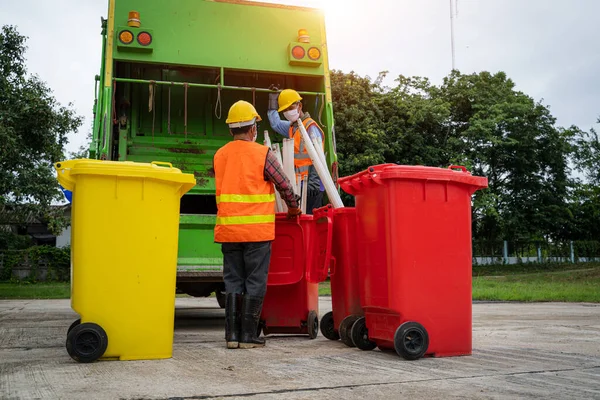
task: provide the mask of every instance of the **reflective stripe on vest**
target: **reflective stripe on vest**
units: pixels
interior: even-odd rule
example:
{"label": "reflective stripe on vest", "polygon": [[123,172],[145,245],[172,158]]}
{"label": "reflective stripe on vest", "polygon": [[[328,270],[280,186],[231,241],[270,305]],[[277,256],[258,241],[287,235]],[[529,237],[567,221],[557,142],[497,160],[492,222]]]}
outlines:
{"label": "reflective stripe on vest", "polygon": [[[308,167],[313,164],[306,149],[302,135],[295,126],[295,124],[291,124],[288,132],[289,138],[294,138],[294,164],[296,173],[302,177],[308,176]],[[311,118],[306,118],[302,122],[308,132],[309,127],[313,125],[320,131],[322,140],[323,150],[324,148],[324,133],[317,123]]]}
{"label": "reflective stripe on vest", "polygon": [[239,242],[258,242],[275,240],[275,196],[273,184],[264,180],[264,170],[268,148],[257,143],[238,140],[228,143],[216,152],[214,159],[216,194],[216,201],[218,210],[214,234],[216,243]]}
{"label": "reflective stripe on vest", "polygon": [[304,175],[309,173],[308,172],[310,167],[310,165],[304,165],[306,166],[296,167],[295,166],[295,170],[296,174],[300,175]]}
{"label": "reflective stripe on vest", "polygon": [[275,201],[275,193],[271,194],[246,195],[236,194],[222,194],[216,197],[216,203],[219,204],[222,202],[233,203],[254,203],[271,202]]}
{"label": "reflective stripe on vest", "polygon": [[274,222],[275,220],[275,214],[270,214],[268,215],[261,215],[241,216],[221,217],[217,217],[217,224],[222,225],[228,225],[251,224],[258,224]]}

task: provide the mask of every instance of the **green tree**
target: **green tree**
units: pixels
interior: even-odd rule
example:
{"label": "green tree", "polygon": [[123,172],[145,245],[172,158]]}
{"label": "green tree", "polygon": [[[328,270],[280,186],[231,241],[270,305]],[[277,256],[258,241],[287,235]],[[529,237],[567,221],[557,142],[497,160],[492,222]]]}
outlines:
{"label": "green tree", "polygon": [[383,162],[396,162],[401,164],[446,167],[452,164],[465,165],[473,174],[489,177],[489,190],[476,192],[474,203],[474,236],[491,242],[503,239],[540,239],[544,237],[564,238],[572,228],[573,216],[568,202],[571,183],[568,162],[573,150],[572,140],[577,134],[574,128],[564,129],[556,127],[555,120],[546,106],[516,89],[514,83],[502,72],[494,74],[487,72],[466,75],[454,70],[438,87],[425,78],[400,76],[396,81],[396,86],[390,89],[381,87],[381,78],[373,82],[367,78],[335,71],[332,80],[338,150],[342,175],[354,173],[370,165]]}
{"label": "green tree", "polygon": [[[592,184],[600,186],[600,139],[597,132],[593,127],[589,132],[585,132],[575,127],[570,127],[573,132],[572,139],[574,150],[574,159],[575,167],[583,176],[586,183]],[[597,121],[600,125],[600,116]]]}
{"label": "green tree", "polygon": [[361,77],[352,72],[346,74],[340,71],[332,70],[331,77],[333,104],[335,104],[335,127],[337,151],[340,165],[340,176],[349,175],[364,169],[368,166],[385,162],[384,154],[386,150],[385,143],[381,141],[385,134],[382,123],[383,118],[379,105],[383,98],[378,81],[374,83],[367,77]]}
{"label": "green tree", "polygon": [[490,190],[476,195],[476,201],[488,197],[483,203],[488,209],[477,234],[490,239],[532,239],[547,236],[558,238],[564,224],[569,224],[568,200],[569,175],[568,160],[571,150],[569,143],[572,132],[555,127],[555,120],[547,107],[516,89],[514,83],[501,72],[494,74],[483,72],[478,74],[464,75],[455,70],[439,88],[440,94],[451,106],[452,142],[464,144],[450,149],[456,159],[464,158],[475,173],[488,177]]}
{"label": "green tree", "polygon": [[[585,132],[575,127],[572,127],[573,134],[572,143],[574,149],[573,160],[576,169],[580,175],[577,180],[578,185],[574,188],[572,196],[571,209],[574,220],[574,225],[571,233],[573,240],[600,241],[600,139],[596,130],[592,128],[589,132]],[[600,124],[600,117],[596,122]]]}
{"label": "green tree", "polygon": [[82,122],[82,118],[76,115],[70,104],[66,107],[60,105],[53,96],[49,87],[37,77],[28,74],[25,62],[26,38],[18,33],[15,27],[3,26],[0,32],[0,144],[0,223],[10,221],[23,221],[32,217],[48,221],[52,229],[59,231],[64,221],[50,207],[53,201],[61,200],[62,196],[53,172],[52,164],[64,157],[64,147],[67,142],[67,134],[77,130]]}

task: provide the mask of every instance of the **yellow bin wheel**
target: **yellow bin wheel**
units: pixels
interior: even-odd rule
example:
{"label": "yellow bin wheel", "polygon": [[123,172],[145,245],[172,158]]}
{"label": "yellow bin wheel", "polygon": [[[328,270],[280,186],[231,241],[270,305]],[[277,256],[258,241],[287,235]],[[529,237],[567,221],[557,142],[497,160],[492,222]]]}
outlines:
{"label": "yellow bin wheel", "polygon": [[94,362],[102,356],[106,350],[108,345],[108,338],[104,329],[100,326],[94,323],[86,323],[77,325],[71,329],[67,336],[66,346],[68,354],[76,361],[83,363],[87,363]]}

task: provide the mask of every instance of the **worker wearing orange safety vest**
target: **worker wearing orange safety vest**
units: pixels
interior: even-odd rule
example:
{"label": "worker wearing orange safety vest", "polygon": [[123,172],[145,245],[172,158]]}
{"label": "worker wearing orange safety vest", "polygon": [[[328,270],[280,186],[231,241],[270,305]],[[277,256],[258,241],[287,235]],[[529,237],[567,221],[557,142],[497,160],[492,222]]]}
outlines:
{"label": "worker wearing orange safety vest", "polygon": [[224,262],[223,274],[226,293],[226,339],[228,348],[248,348],[264,346],[265,341],[256,335],[265,292],[271,253],[271,243],[275,237],[275,198],[274,185],[288,206],[288,217],[300,215],[299,200],[275,155],[268,147],[256,143],[257,131],[257,122],[262,120],[251,103],[239,101],[231,106],[226,122],[234,139],[218,150],[214,157],[216,200],[218,209],[214,235],[215,242],[221,243]]}
{"label": "worker wearing orange safety vest", "polygon": [[[294,139],[294,162],[296,174],[299,180],[304,179],[304,184],[307,184],[307,197],[306,210],[307,214],[312,214],[312,209],[322,207],[324,187],[305,147],[301,132],[296,125],[299,118],[301,120],[311,138],[319,138],[324,145],[324,135],[323,131],[315,121],[310,117],[309,113],[303,111],[302,98],[297,91],[290,89],[286,89],[278,93],[270,93],[269,98],[269,105],[268,116],[270,124],[273,130],[287,138]],[[281,120],[278,113],[282,111],[286,120]]]}

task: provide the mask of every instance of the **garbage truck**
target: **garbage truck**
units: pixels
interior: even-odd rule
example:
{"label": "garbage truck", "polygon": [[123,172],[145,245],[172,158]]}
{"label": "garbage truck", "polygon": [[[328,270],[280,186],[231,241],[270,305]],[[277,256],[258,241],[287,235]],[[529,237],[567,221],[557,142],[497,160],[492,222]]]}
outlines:
{"label": "garbage truck", "polygon": [[217,211],[212,163],[215,151],[232,139],[225,121],[230,106],[239,99],[253,103],[263,119],[258,136],[269,130],[272,141],[281,141],[282,137],[271,131],[267,118],[268,94],[277,88],[293,88],[302,95],[304,108],[324,128],[326,161],[335,183],[337,179],[337,162],[324,15],[320,9],[237,0],[109,0],[107,19],[102,18],[102,54],[100,72],[96,77],[93,130],[89,158],[128,162],[164,162],[196,176],[196,186],[181,198],[178,245],[177,290],[195,297],[204,297],[216,293],[219,303],[224,306],[221,247],[214,242],[213,234]]}

